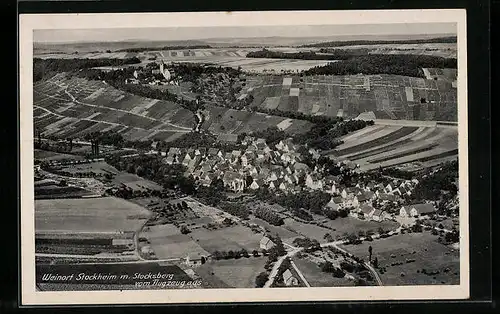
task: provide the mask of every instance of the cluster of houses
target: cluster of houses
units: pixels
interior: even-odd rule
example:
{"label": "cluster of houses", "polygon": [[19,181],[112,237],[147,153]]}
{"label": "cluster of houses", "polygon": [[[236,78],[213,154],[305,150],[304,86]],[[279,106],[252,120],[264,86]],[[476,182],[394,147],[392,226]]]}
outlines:
{"label": "cluster of houses", "polygon": [[335,185],[332,185],[330,193],[335,194],[327,204],[326,207],[331,210],[349,209],[349,216],[369,220],[380,221],[388,219],[392,219],[397,215],[404,218],[411,217],[419,217],[432,214],[436,211],[434,205],[426,203],[400,207],[400,198],[406,195],[410,196],[414,188],[418,183],[418,179],[408,180],[400,180],[396,179],[386,184],[370,182],[365,185],[358,185],[341,189],[336,189]]}
{"label": "cluster of houses", "polygon": [[317,180],[309,166],[301,162],[301,155],[296,151],[298,147],[289,140],[282,141],[272,148],[268,146],[264,139],[259,139],[248,136],[242,142],[243,149],[226,152],[217,148],[191,148],[187,149],[175,148],[170,148],[163,161],[168,164],[181,164],[188,168],[188,174],[192,175],[201,185],[208,186],[216,179],[221,179],[227,189],[237,193],[249,189],[255,190],[266,185],[269,189],[280,190],[286,193],[299,193],[303,188],[299,183],[305,178],[307,186],[318,188]]}
{"label": "cluster of houses", "polygon": [[[230,151],[224,151],[218,148],[191,148],[185,149],[172,147],[165,153],[164,162],[168,164],[183,164],[187,169],[187,175],[192,175],[199,184],[209,186],[215,179],[221,179],[226,189],[235,192],[242,192],[249,189],[256,190],[262,187],[288,194],[294,194],[305,190],[312,191],[316,190],[328,193],[332,196],[326,207],[331,210],[349,209],[350,215],[354,217],[378,221],[389,219],[395,215],[400,205],[399,200],[406,195],[411,195],[413,189],[418,183],[418,179],[408,180],[396,179],[386,184],[371,181],[367,183],[360,183],[353,187],[344,187],[339,184],[340,176],[325,176],[316,166],[313,170],[306,164],[302,162],[302,157],[298,150],[298,146],[289,139],[283,140],[271,147],[266,143],[265,139],[248,136],[243,139],[242,144],[243,149]],[[426,206],[416,206],[409,208],[401,208],[399,215],[409,217],[424,214],[429,206],[422,204]],[[351,168],[351,165],[339,163],[339,166]]]}

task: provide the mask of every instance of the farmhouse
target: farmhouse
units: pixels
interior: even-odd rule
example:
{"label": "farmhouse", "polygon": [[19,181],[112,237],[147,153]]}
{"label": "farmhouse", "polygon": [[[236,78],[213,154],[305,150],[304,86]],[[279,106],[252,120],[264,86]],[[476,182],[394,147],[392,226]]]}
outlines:
{"label": "farmhouse", "polygon": [[323,182],[319,176],[320,175],[314,174],[307,174],[306,178],[305,183],[307,187],[313,190],[319,190],[323,189]]}
{"label": "farmhouse", "polygon": [[254,179],[250,186],[248,187],[253,190],[258,190],[256,189],[260,188],[260,186],[258,182],[256,182],[258,181]]}
{"label": "farmhouse", "polygon": [[359,195],[356,195],[353,200],[353,206],[357,207],[366,202],[373,200],[375,197],[375,193],[374,193],[370,191],[366,191]]}
{"label": "farmhouse", "polygon": [[383,202],[395,202],[396,200],[396,196],[392,194],[383,193],[379,193],[377,198]]}
{"label": "farmhouse", "polygon": [[288,268],[283,274],[283,280],[286,286],[297,286],[298,284],[298,280],[292,274]]}
{"label": "farmhouse", "polygon": [[416,217],[423,216],[434,213],[436,210],[433,204],[424,203],[426,204],[417,204],[408,206],[407,208],[403,207],[400,210],[400,216],[403,217]]}
{"label": "farmhouse", "polygon": [[237,173],[232,171],[228,171],[226,172],[225,172],[222,180],[224,184],[224,186],[235,192],[240,192],[244,190],[245,186],[245,181],[240,174]]}
{"label": "farmhouse", "polygon": [[340,204],[341,204],[338,199],[336,201],[336,199],[332,197],[328,203],[326,205],[327,208],[331,210],[335,210],[336,211],[340,209]]}
{"label": "farmhouse", "polygon": [[379,209],[377,209],[372,213],[371,218],[372,220],[377,221],[381,221],[385,219],[387,219],[388,215],[387,213]]}
{"label": "farmhouse", "polygon": [[375,209],[370,205],[362,205],[360,209],[360,215],[362,212],[362,216],[367,220],[372,218],[373,214],[375,213]]}
{"label": "farmhouse", "polygon": [[283,140],[276,144],[276,148],[281,151],[288,152],[295,151],[297,148],[298,147],[294,144],[293,143],[291,138],[289,139]]}
{"label": "farmhouse", "polygon": [[265,250],[263,249],[268,250],[275,246],[275,244],[271,239],[266,236],[264,236],[260,241],[260,249]]}
{"label": "farmhouse", "polygon": [[186,256],[185,261],[186,265],[192,266],[196,265],[200,265],[205,263],[207,259],[207,257],[198,253],[190,253]]}

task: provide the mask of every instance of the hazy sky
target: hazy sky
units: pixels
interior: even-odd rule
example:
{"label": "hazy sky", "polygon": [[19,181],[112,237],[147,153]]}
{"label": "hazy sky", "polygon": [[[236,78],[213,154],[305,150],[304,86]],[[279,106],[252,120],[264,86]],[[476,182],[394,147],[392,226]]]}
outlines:
{"label": "hazy sky", "polygon": [[125,28],[103,29],[74,29],[34,30],[34,42],[71,42],[141,40],[159,41],[170,40],[180,40],[218,38],[269,37],[273,36],[288,37],[315,37],[349,35],[407,35],[423,34],[427,35],[436,34],[456,34],[456,23],[406,23],[404,24],[369,24],[347,25],[281,26],[219,27],[190,27],[168,28]]}

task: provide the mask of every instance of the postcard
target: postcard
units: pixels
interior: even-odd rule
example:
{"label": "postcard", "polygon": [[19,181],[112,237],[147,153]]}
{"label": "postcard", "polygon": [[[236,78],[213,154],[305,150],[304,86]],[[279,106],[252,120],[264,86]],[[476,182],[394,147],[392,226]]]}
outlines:
{"label": "postcard", "polygon": [[466,13],[455,10],[291,11],[80,14],[20,14],[19,48],[20,54],[21,245],[21,300],[23,305],[323,301],[424,300],[469,298]]}

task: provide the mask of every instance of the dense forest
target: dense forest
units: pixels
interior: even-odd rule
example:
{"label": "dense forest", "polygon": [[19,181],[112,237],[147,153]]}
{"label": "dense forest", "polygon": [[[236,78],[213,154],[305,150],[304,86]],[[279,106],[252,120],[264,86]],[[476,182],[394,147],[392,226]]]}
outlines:
{"label": "dense forest", "polygon": [[448,37],[443,37],[427,39],[402,40],[363,40],[341,41],[332,41],[310,44],[303,45],[302,47],[335,47],[344,46],[367,45],[394,44],[412,44],[435,43],[457,43],[457,36],[450,36]]}
{"label": "dense forest", "polygon": [[342,50],[338,49],[338,51],[328,54],[320,54],[313,52],[300,52],[288,53],[264,49],[260,51],[249,52],[245,57],[252,58],[260,58],[283,59],[290,59],[313,60],[345,60],[351,58],[354,54],[349,50]]}
{"label": "dense forest", "polygon": [[33,58],[33,80],[37,81],[56,73],[63,72],[70,72],[97,67],[110,66],[120,66],[132,64],[137,64],[141,62],[139,58],[133,57],[134,58],[120,59],[112,58],[90,59],[47,59]]}
{"label": "dense forest", "polygon": [[336,120],[332,120],[332,121],[315,124],[309,131],[303,134],[298,134],[294,136],[294,140],[297,144],[306,145],[313,148],[321,150],[329,150],[334,148],[343,143],[338,138],[349,133],[374,124],[374,121],[354,120],[348,120],[344,121]]}
{"label": "dense forest", "polygon": [[419,182],[414,189],[412,194],[412,198],[414,201],[435,200],[440,199],[443,193],[449,197],[453,197],[457,195],[458,189],[455,182],[458,178],[458,159],[444,164],[439,170],[429,175],[419,178]]}
{"label": "dense forest", "polygon": [[340,117],[335,117],[323,116],[317,115],[317,116],[305,114],[301,112],[295,111],[283,111],[276,109],[270,109],[254,107],[250,107],[249,110],[256,112],[265,113],[269,115],[272,115],[284,117],[292,119],[305,120],[315,124],[320,123],[320,124],[325,123],[332,123],[334,124],[344,119]]}
{"label": "dense forest", "polygon": [[371,54],[369,55],[360,56],[337,62],[333,62],[323,66],[317,66],[303,72],[306,75],[346,75],[363,74],[367,75],[382,74],[390,74],[406,76],[420,77],[425,78],[422,68],[457,68],[457,59],[451,58],[444,58],[435,56],[403,54],[393,54],[389,55],[379,54]]}
{"label": "dense forest", "polygon": [[121,49],[114,51],[117,52],[139,52],[152,51],[169,50],[173,50],[194,49],[206,49],[213,48],[209,45],[177,45],[175,46],[151,47],[147,47],[127,48]]}
{"label": "dense forest", "polygon": [[272,211],[265,208],[259,208],[254,211],[255,216],[264,220],[273,225],[278,226],[283,225],[284,223],[283,219],[280,215],[275,212]]}

